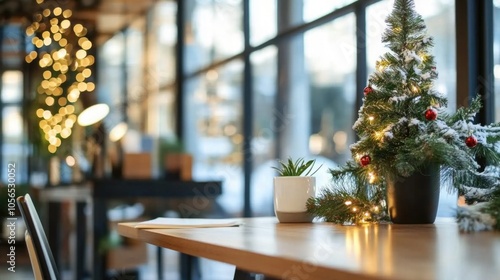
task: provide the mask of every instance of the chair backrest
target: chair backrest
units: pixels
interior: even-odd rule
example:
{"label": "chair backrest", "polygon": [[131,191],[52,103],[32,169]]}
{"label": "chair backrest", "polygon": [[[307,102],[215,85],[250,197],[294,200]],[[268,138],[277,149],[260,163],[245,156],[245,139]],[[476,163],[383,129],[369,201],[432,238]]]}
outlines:
{"label": "chair backrest", "polygon": [[36,254],[33,242],[33,240],[29,234],[29,233],[26,229],[25,236],[25,240],[28,251],[31,264],[32,267],[35,280],[43,280],[40,263]]}
{"label": "chair backrest", "polygon": [[[41,273],[42,279],[47,280],[55,280],[60,279],[59,273],[44,231],[39,217],[29,194],[17,198],[17,202],[21,213],[25,222],[29,238],[28,242],[32,243],[36,257],[36,262],[38,262],[39,270]],[[36,276],[37,267],[33,267]],[[34,260],[31,260],[32,266],[34,266]]]}

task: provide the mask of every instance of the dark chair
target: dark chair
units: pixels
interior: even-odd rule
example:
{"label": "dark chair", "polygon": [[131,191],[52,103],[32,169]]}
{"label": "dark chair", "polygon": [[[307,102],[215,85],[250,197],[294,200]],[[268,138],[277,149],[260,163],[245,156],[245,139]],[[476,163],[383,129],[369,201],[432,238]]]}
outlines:
{"label": "dark chair", "polygon": [[28,193],[24,196],[17,197],[17,203],[27,228],[25,236],[26,236],[26,242],[31,263],[36,280],[42,279],[43,280],[56,280],[60,279],[59,273],[50,248],[43,228],[35,207]]}

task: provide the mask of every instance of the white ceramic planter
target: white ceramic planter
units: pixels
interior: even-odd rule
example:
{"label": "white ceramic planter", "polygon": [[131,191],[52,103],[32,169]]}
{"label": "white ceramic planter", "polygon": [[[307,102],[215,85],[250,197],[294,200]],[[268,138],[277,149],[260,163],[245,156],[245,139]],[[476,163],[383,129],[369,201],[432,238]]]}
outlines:
{"label": "white ceramic planter", "polygon": [[315,196],[315,177],[305,176],[292,176],[288,177],[284,176],[285,177],[274,177],[274,206],[275,214],[279,221],[284,223],[289,222],[311,222],[314,217],[307,212],[306,203],[309,198]]}

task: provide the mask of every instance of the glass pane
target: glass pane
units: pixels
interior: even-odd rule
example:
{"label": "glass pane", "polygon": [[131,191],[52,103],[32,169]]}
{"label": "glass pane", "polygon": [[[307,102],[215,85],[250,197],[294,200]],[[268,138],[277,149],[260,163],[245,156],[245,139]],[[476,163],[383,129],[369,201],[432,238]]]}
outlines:
{"label": "glass pane", "polygon": [[193,176],[195,180],[212,179],[222,179],[224,183],[224,191],[217,201],[228,215],[240,215],[243,207],[243,174],[242,167],[244,156],[242,144],[243,140],[241,127],[242,119],[242,81],[243,63],[238,59],[222,67],[186,81],[186,99],[184,111],[184,143],[187,151],[194,155]]}
{"label": "glass pane", "polygon": [[185,21],[186,27],[184,38],[186,47],[185,52],[185,68],[187,73],[192,72],[217,60],[229,57],[243,51],[244,44],[244,40],[242,28],[242,0],[221,0],[217,1],[195,0],[186,0],[186,7]]}
{"label": "glass pane", "polygon": [[136,20],[127,30],[125,34],[126,38],[125,53],[125,57],[127,72],[126,78],[127,90],[127,114],[129,126],[130,127],[141,132],[145,125],[145,121],[144,117],[147,116],[147,111],[143,105],[144,99],[145,101],[149,84],[145,84],[143,75],[144,71],[144,35],[145,21],[143,17],[139,20]]}
{"label": "glass pane", "polygon": [[494,24],[493,23],[494,41],[494,71],[495,85],[494,83],[495,93],[495,122],[500,122],[500,0],[493,0],[494,6],[493,14],[493,18]]}
{"label": "glass pane", "polygon": [[176,133],[176,102],[175,93],[171,90],[166,90],[164,91],[160,91],[159,94],[149,97],[150,103],[148,107],[149,109],[149,120],[147,123],[148,127],[147,131],[153,135],[158,135],[161,137],[168,138],[175,137]]}
{"label": "glass pane", "polygon": [[3,36],[0,42],[2,45],[1,51],[2,53],[2,63],[3,69],[21,69],[24,58],[25,41],[22,23],[5,23],[8,21],[3,21],[0,27],[4,30],[1,30]]}
{"label": "glass pane", "polygon": [[2,130],[3,130],[2,134],[4,142],[13,143],[19,143],[22,141],[23,129],[23,120],[21,112],[21,108],[16,106],[8,106],[3,109],[2,114]]}
{"label": "glass pane", "polygon": [[100,50],[101,55],[98,56],[99,61],[98,66],[98,81],[99,85],[97,88],[97,97],[98,101],[108,104],[113,109],[107,117],[106,116],[105,123],[110,127],[112,127],[123,120],[125,112],[121,109],[124,103],[124,51],[125,41],[123,33],[118,33],[104,43]]}
{"label": "glass pane", "polygon": [[276,0],[250,0],[250,43],[254,46],[264,42],[269,39],[275,36],[277,31],[277,5]]}
{"label": "glass pane", "polygon": [[355,101],[356,95],[355,88],[356,55],[355,18],[353,14],[349,14],[330,23],[305,33],[305,48],[306,66],[308,71],[311,109],[311,132],[309,140],[310,153],[333,160],[336,164],[343,164],[350,156],[349,146],[354,140],[354,134],[352,129],[355,113]]}
{"label": "glass pane", "polygon": [[[146,54],[148,63],[147,74],[148,83],[149,87],[154,87],[160,88],[166,85],[173,83],[175,78],[175,67],[176,63],[175,50],[177,32],[176,21],[177,4],[173,1],[164,1],[156,4],[152,10],[150,16],[150,29],[148,41],[148,50]],[[155,93],[158,89],[151,88],[151,92]]]}
{"label": "glass pane", "polygon": [[[437,69],[439,73],[438,79],[436,80],[435,87],[438,91],[448,96],[448,108],[451,112],[456,110],[456,62],[455,29],[455,9],[454,0],[415,0],[415,6],[417,11],[424,19],[427,29],[428,34],[434,38],[434,46],[431,51],[435,58]],[[387,52],[388,50],[381,41],[381,36],[386,27],[385,19],[392,9],[394,0],[384,0],[368,7],[366,12],[367,18],[367,52],[368,76],[375,70],[375,63],[383,53]]]}
{"label": "glass pane", "polygon": [[253,104],[254,108],[253,117],[253,137],[251,146],[253,154],[253,172],[251,180],[251,196],[252,208],[254,216],[266,216],[273,215],[273,178],[276,172],[270,167],[275,166],[276,153],[275,148],[276,143],[275,134],[279,128],[277,118],[280,118],[275,109],[277,73],[277,47],[271,46],[255,52],[251,56],[251,62],[253,66]]}
{"label": "glass pane", "polygon": [[304,0],[304,20],[307,22],[314,20],[331,12],[337,9],[341,8],[350,4],[357,0]]}
{"label": "glass pane", "polygon": [[21,113],[21,108],[17,106],[8,106],[3,108],[2,113],[2,132],[3,140],[1,152],[2,152],[2,182],[6,182],[8,177],[7,168],[9,163],[16,163],[16,183],[25,183],[27,180],[27,157],[28,155],[25,143],[27,139],[23,136],[26,135],[23,130],[23,119]]}
{"label": "glass pane", "polygon": [[21,102],[23,95],[23,75],[21,71],[5,71],[2,75],[2,87],[1,98],[2,102]]}

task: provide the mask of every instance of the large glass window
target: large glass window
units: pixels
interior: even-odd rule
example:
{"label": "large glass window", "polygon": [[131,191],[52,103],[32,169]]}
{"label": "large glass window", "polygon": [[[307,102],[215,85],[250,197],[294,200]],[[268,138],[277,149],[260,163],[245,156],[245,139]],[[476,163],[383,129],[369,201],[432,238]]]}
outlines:
{"label": "large glass window", "polygon": [[[245,49],[243,29],[243,0],[188,0],[183,2],[184,23],[182,67],[185,73],[175,73],[176,19],[177,5],[172,1],[159,1],[150,12],[146,24],[135,22],[122,33],[105,44],[114,45],[108,58],[111,67],[118,67],[114,73],[129,94],[135,93],[134,84],[147,92],[147,105],[137,106],[129,104],[128,117],[143,124],[140,130],[156,135],[169,137],[175,134],[177,96],[183,99],[182,136],[186,151],[194,155],[193,179],[224,179],[224,194],[217,200],[229,215],[242,215],[244,182],[250,182],[251,206],[254,215],[272,215],[272,178],[276,157],[315,157],[328,168],[344,163],[350,156],[349,145],[356,140],[352,127],[357,117],[357,102],[360,95],[355,89],[366,84],[367,77],[361,81],[356,78],[359,50],[367,51],[367,75],[373,73],[376,61],[387,50],[381,41],[381,35],[386,28],[385,19],[392,9],[394,0],[371,1],[337,0],[305,0],[289,1],[267,0],[249,0],[250,45],[254,47],[273,39],[273,44],[262,49]],[[429,34],[436,41],[432,52],[436,59],[439,76],[435,88],[448,96],[450,112],[456,109],[456,89],[455,0],[415,0],[417,10],[424,18]],[[250,82],[253,113],[250,147],[243,147],[244,104],[242,94]],[[355,9],[366,6],[366,46],[357,46]],[[499,84],[500,70],[499,31],[495,28],[495,82]],[[251,80],[244,81],[242,58],[249,53],[252,66]],[[243,169],[246,149],[251,149],[252,171],[245,175]],[[104,84],[112,94],[125,91],[106,79]],[[319,185],[328,184],[330,179],[328,172],[318,172]],[[319,26],[307,24],[325,16],[332,20]],[[495,4],[495,26],[499,25],[498,20],[499,0],[492,0]],[[176,95],[176,82],[183,83],[181,96]],[[122,61],[113,60],[124,46],[129,51],[120,54]],[[304,28],[290,29],[304,24]]]}

